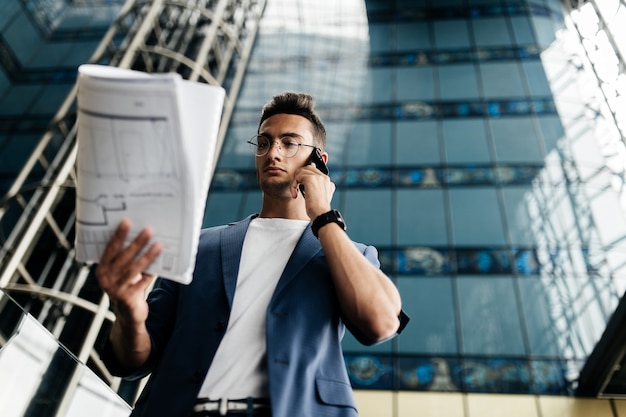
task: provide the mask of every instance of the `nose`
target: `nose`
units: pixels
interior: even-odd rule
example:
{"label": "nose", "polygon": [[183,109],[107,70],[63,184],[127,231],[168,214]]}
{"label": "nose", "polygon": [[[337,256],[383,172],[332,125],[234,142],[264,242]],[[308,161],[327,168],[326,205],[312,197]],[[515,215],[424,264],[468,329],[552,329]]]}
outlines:
{"label": "nose", "polygon": [[277,156],[282,155],[282,150],[280,141],[271,141],[269,145],[269,149],[266,156],[269,158],[273,159]]}

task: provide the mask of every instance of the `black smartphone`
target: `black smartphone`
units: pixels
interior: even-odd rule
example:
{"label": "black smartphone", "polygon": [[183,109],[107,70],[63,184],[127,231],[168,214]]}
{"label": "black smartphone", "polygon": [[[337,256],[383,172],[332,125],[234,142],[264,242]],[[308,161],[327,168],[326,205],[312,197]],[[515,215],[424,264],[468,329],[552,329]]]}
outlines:
{"label": "black smartphone", "polygon": [[319,170],[326,175],[328,175],[329,171],[322,157],[319,149],[318,148],[314,148],[312,152],[305,165],[309,165],[313,162],[318,170]]}
{"label": "black smartphone", "polygon": [[[310,165],[311,163],[315,163],[316,168],[326,175],[329,175],[329,170],[322,157],[319,148],[314,148],[310,156],[304,166]],[[299,184],[299,188],[304,198],[305,196],[304,184]]]}

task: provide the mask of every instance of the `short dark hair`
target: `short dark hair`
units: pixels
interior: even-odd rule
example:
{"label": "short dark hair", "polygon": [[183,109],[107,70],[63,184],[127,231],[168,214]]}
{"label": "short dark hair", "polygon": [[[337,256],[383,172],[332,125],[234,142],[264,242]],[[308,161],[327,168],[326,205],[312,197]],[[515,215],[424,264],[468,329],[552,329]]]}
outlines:
{"label": "short dark hair", "polygon": [[315,100],[312,95],[304,93],[292,92],[285,92],[275,96],[263,106],[259,127],[268,118],[277,114],[290,114],[303,116],[311,122],[313,126],[313,136],[315,141],[324,149],[326,140],[326,130],[318,114],[314,108]]}

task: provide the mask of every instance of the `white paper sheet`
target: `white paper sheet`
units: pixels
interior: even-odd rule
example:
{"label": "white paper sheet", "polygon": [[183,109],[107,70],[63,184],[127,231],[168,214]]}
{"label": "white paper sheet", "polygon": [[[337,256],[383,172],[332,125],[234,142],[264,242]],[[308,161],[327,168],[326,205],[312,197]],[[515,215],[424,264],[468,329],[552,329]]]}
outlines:
{"label": "white paper sheet", "polygon": [[121,220],[127,217],[131,222],[130,240],[144,227],[150,227],[154,233],[153,240],[162,243],[164,250],[147,271],[185,284],[191,281],[206,198],[211,177],[217,137],[225,93],[223,88],[185,81],[177,74],[152,74],[98,65],[83,65],[79,67],[78,90],[78,124],[76,258],[82,262],[98,262],[108,241]]}

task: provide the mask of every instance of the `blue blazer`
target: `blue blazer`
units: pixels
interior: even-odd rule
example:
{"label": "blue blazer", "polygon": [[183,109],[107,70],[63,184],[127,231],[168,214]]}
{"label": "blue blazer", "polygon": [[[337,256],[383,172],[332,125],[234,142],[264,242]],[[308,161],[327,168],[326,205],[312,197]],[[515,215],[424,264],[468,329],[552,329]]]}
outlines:
{"label": "blue blazer", "polygon": [[[273,417],[345,417],[358,416],[341,349],[345,323],[360,343],[373,344],[343,320],[330,275],[328,265],[320,244],[308,226],[303,234],[286,266],[268,306],[266,322],[267,362],[270,399]],[[244,238],[252,216],[237,223],[203,230],[200,239],[193,282],[186,286],[167,280],[160,280],[148,297],[150,312],[146,325],[152,341],[151,353],[146,365],[131,374],[122,375],[131,379],[152,374],[131,415],[151,417],[185,417],[190,415],[203,381],[226,329],[233,300]],[[379,267],[376,248],[355,243],[371,263]],[[108,345],[102,357],[114,374],[124,374],[115,362]],[[402,313],[403,328],[408,318]]]}

